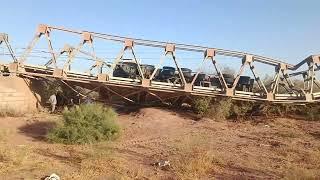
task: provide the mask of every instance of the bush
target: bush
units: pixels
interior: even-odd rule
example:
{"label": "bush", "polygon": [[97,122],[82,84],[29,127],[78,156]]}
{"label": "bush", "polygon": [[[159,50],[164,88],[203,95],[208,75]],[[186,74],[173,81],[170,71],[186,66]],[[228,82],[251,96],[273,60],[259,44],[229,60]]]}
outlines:
{"label": "bush", "polygon": [[211,97],[198,97],[200,98],[196,98],[193,103],[193,108],[194,112],[202,116],[206,113],[207,113],[210,107],[211,99]]}
{"label": "bush", "polygon": [[213,119],[220,120],[226,119],[230,117],[231,114],[232,100],[231,98],[216,98],[210,108],[210,110],[208,114],[208,117]]}
{"label": "bush", "polygon": [[236,119],[247,119],[249,115],[251,118],[253,111],[256,107],[254,102],[246,101],[234,101],[230,110],[230,116],[235,118]]}
{"label": "bush", "polygon": [[92,143],[107,140],[112,140],[116,138],[120,134],[120,129],[118,125],[115,121],[117,115],[112,108],[107,108],[102,105],[98,104],[88,104],[86,105],[81,105],[77,107],[70,110],[65,110],[63,113],[63,120],[61,124],[59,124],[53,129],[48,133],[48,138],[51,142],[55,142],[67,144],[79,144]]}
{"label": "bush", "polygon": [[218,120],[222,119],[226,119],[230,117],[231,114],[232,100],[231,98],[217,98],[213,99],[209,97],[198,97],[200,98],[196,98],[193,103],[193,108],[194,112],[202,116],[203,116]]}
{"label": "bush", "polygon": [[297,117],[313,121],[320,121],[320,105],[315,103],[305,105],[297,104],[285,104],[277,103],[261,102],[239,101],[226,97],[215,98],[213,99],[209,97],[198,97],[193,102],[193,108],[194,112],[202,116],[217,120],[230,119],[247,119],[248,117],[257,116],[276,117],[274,116],[287,117]]}
{"label": "bush", "polygon": [[172,171],[176,179],[208,179],[204,177],[206,177],[212,173],[216,172],[216,168],[225,163],[223,159],[215,154],[211,147],[208,143],[209,140],[207,136],[199,135],[190,136],[182,137],[180,142],[174,142],[173,147],[177,151],[172,151],[175,153],[170,154],[170,156],[172,163],[171,167],[173,171]]}
{"label": "bush", "polygon": [[267,103],[263,103],[262,105],[261,103],[259,110],[261,112],[257,112],[261,115],[268,116],[266,117],[273,116],[278,116],[282,117],[296,115],[303,113],[305,106],[293,104],[283,104]]}
{"label": "bush", "polygon": [[318,105],[309,105],[305,106],[305,107],[303,112],[306,118],[306,120],[316,121],[320,121],[320,106]]}

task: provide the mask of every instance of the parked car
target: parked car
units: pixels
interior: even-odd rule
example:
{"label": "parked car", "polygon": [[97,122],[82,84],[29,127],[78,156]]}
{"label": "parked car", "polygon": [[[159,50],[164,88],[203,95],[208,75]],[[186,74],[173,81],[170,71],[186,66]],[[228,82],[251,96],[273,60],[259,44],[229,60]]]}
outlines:
{"label": "parked car", "polygon": [[236,90],[250,92],[252,92],[254,81],[255,80],[249,77],[251,76],[240,76],[238,83],[236,87]]}
{"label": "parked car", "polygon": [[155,66],[153,65],[144,64],[140,65],[142,72],[143,73],[145,78],[150,78],[150,77],[155,69]]}
{"label": "parked car", "polygon": [[181,68],[182,73],[187,83],[189,83],[193,80],[192,71],[191,69],[185,68]]}
{"label": "parked car", "polygon": [[175,79],[175,73],[176,69],[173,67],[167,66],[163,66],[163,67],[159,73],[157,77],[157,81],[158,80],[162,82],[171,82],[173,83]]}
{"label": "parked car", "polygon": [[115,77],[130,78],[135,79],[139,74],[137,68],[137,64],[133,62],[122,62],[118,64],[117,64],[113,72],[113,76]]}

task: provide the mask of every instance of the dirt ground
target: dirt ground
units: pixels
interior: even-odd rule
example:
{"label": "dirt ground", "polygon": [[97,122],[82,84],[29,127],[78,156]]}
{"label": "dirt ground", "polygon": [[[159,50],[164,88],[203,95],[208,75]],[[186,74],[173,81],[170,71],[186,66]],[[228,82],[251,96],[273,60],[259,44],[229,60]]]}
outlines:
{"label": "dirt ground", "polygon": [[[0,118],[0,179],[39,179],[54,172],[64,179],[216,179],[320,179],[320,121],[307,121],[295,119],[277,118],[272,119],[258,118],[254,120],[238,122],[224,120],[216,121],[206,119],[196,120],[191,113],[181,112],[157,108],[144,108],[138,110],[120,113],[118,120],[122,128],[122,134],[119,139],[114,142],[109,142],[91,145],[71,145],[53,144],[46,142],[46,133],[60,117],[59,115],[51,115],[43,113],[25,115],[24,117],[12,117]],[[170,166],[162,168],[154,164],[168,159]]]}

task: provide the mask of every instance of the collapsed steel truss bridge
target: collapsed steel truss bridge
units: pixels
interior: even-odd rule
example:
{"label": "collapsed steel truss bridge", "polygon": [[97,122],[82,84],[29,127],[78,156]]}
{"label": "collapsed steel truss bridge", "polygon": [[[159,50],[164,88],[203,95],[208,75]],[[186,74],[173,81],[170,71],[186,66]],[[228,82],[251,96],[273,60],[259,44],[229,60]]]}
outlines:
{"label": "collapsed steel truss bridge", "polygon": [[[37,28],[36,34],[30,43],[21,55],[17,57],[8,40],[8,35],[4,33],[0,34],[0,45],[3,44],[10,54],[11,62],[0,64],[2,69],[2,74],[15,75],[30,78],[55,78],[60,80],[72,89],[72,85],[81,85],[92,88],[92,91],[102,88],[109,100],[115,95],[127,101],[134,103],[141,100],[154,102],[159,101],[164,102],[168,100],[173,102],[189,100],[196,96],[225,96],[240,100],[253,101],[266,101],[278,103],[311,103],[320,101],[320,82],[317,78],[316,73],[320,68],[320,55],[312,55],[295,65],[274,59],[242,52],[199,46],[131,38],[93,32],[72,30],[64,28],[41,24]],[[205,87],[194,84],[201,71],[195,72],[191,81],[187,81],[177,59],[177,51],[191,52],[203,54],[203,58],[199,60],[200,68],[205,62],[209,62],[214,66],[213,70],[217,77],[221,86],[217,87]],[[135,46],[141,46],[164,49],[159,64],[151,74],[147,76],[143,73],[140,62],[136,56]],[[118,63],[124,61],[124,52],[129,52],[133,56],[132,61],[137,64],[138,78],[134,79],[130,78],[114,77],[112,73]],[[238,58],[241,63],[239,70],[234,77],[234,81],[230,84],[226,84],[226,80],[218,65],[220,63],[216,58],[217,55]],[[104,41],[110,41],[118,43],[122,45],[117,56],[112,62],[108,62],[103,58],[97,56],[94,50],[95,40],[98,39]],[[168,57],[173,61],[181,83],[161,82],[157,81],[153,78],[163,62]],[[50,60],[40,66],[38,65],[27,64],[26,62],[37,43],[42,38],[46,39],[50,56]],[[67,33],[67,34],[80,36],[81,40],[78,45],[72,46],[67,44],[59,50],[54,49],[52,43],[53,39],[52,34],[53,31],[58,31]],[[253,76],[256,84],[256,92],[251,92],[237,90],[236,87],[246,67],[249,69]],[[71,65],[78,54],[82,54],[87,56],[94,60],[94,64],[85,68],[87,71],[79,73],[72,70]],[[255,63],[259,63],[267,66],[271,66],[275,69],[272,82],[268,84],[262,81],[255,67]],[[303,87],[295,85],[291,78],[300,76],[303,80]],[[68,57],[62,67],[59,67],[57,61],[63,55]],[[93,49],[90,52],[83,50],[85,44]],[[102,68],[107,68],[109,72],[104,72]],[[278,90],[284,86],[285,92]],[[93,73],[94,69],[97,73]]]}

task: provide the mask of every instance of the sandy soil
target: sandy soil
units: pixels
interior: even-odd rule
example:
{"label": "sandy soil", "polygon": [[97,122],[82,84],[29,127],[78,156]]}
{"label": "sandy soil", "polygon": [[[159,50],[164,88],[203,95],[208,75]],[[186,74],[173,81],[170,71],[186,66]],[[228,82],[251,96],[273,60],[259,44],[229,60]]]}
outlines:
{"label": "sandy soil", "polygon": [[[266,119],[260,118],[256,120],[237,122],[223,120],[217,121],[206,119],[196,120],[191,113],[182,112],[156,108],[145,108],[133,111],[120,113],[118,120],[122,127],[122,136],[114,142],[104,143],[93,145],[73,145],[51,144],[45,141],[46,132],[60,119],[59,115],[37,114],[27,115],[23,117],[14,117],[0,118],[0,179],[40,179],[46,175],[56,173],[64,179],[194,179],[261,179],[302,178],[320,179],[320,121],[306,121],[282,118]],[[171,166],[165,169],[151,165],[162,160],[169,160]],[[199,157],[199,150],[207,154]]]}

